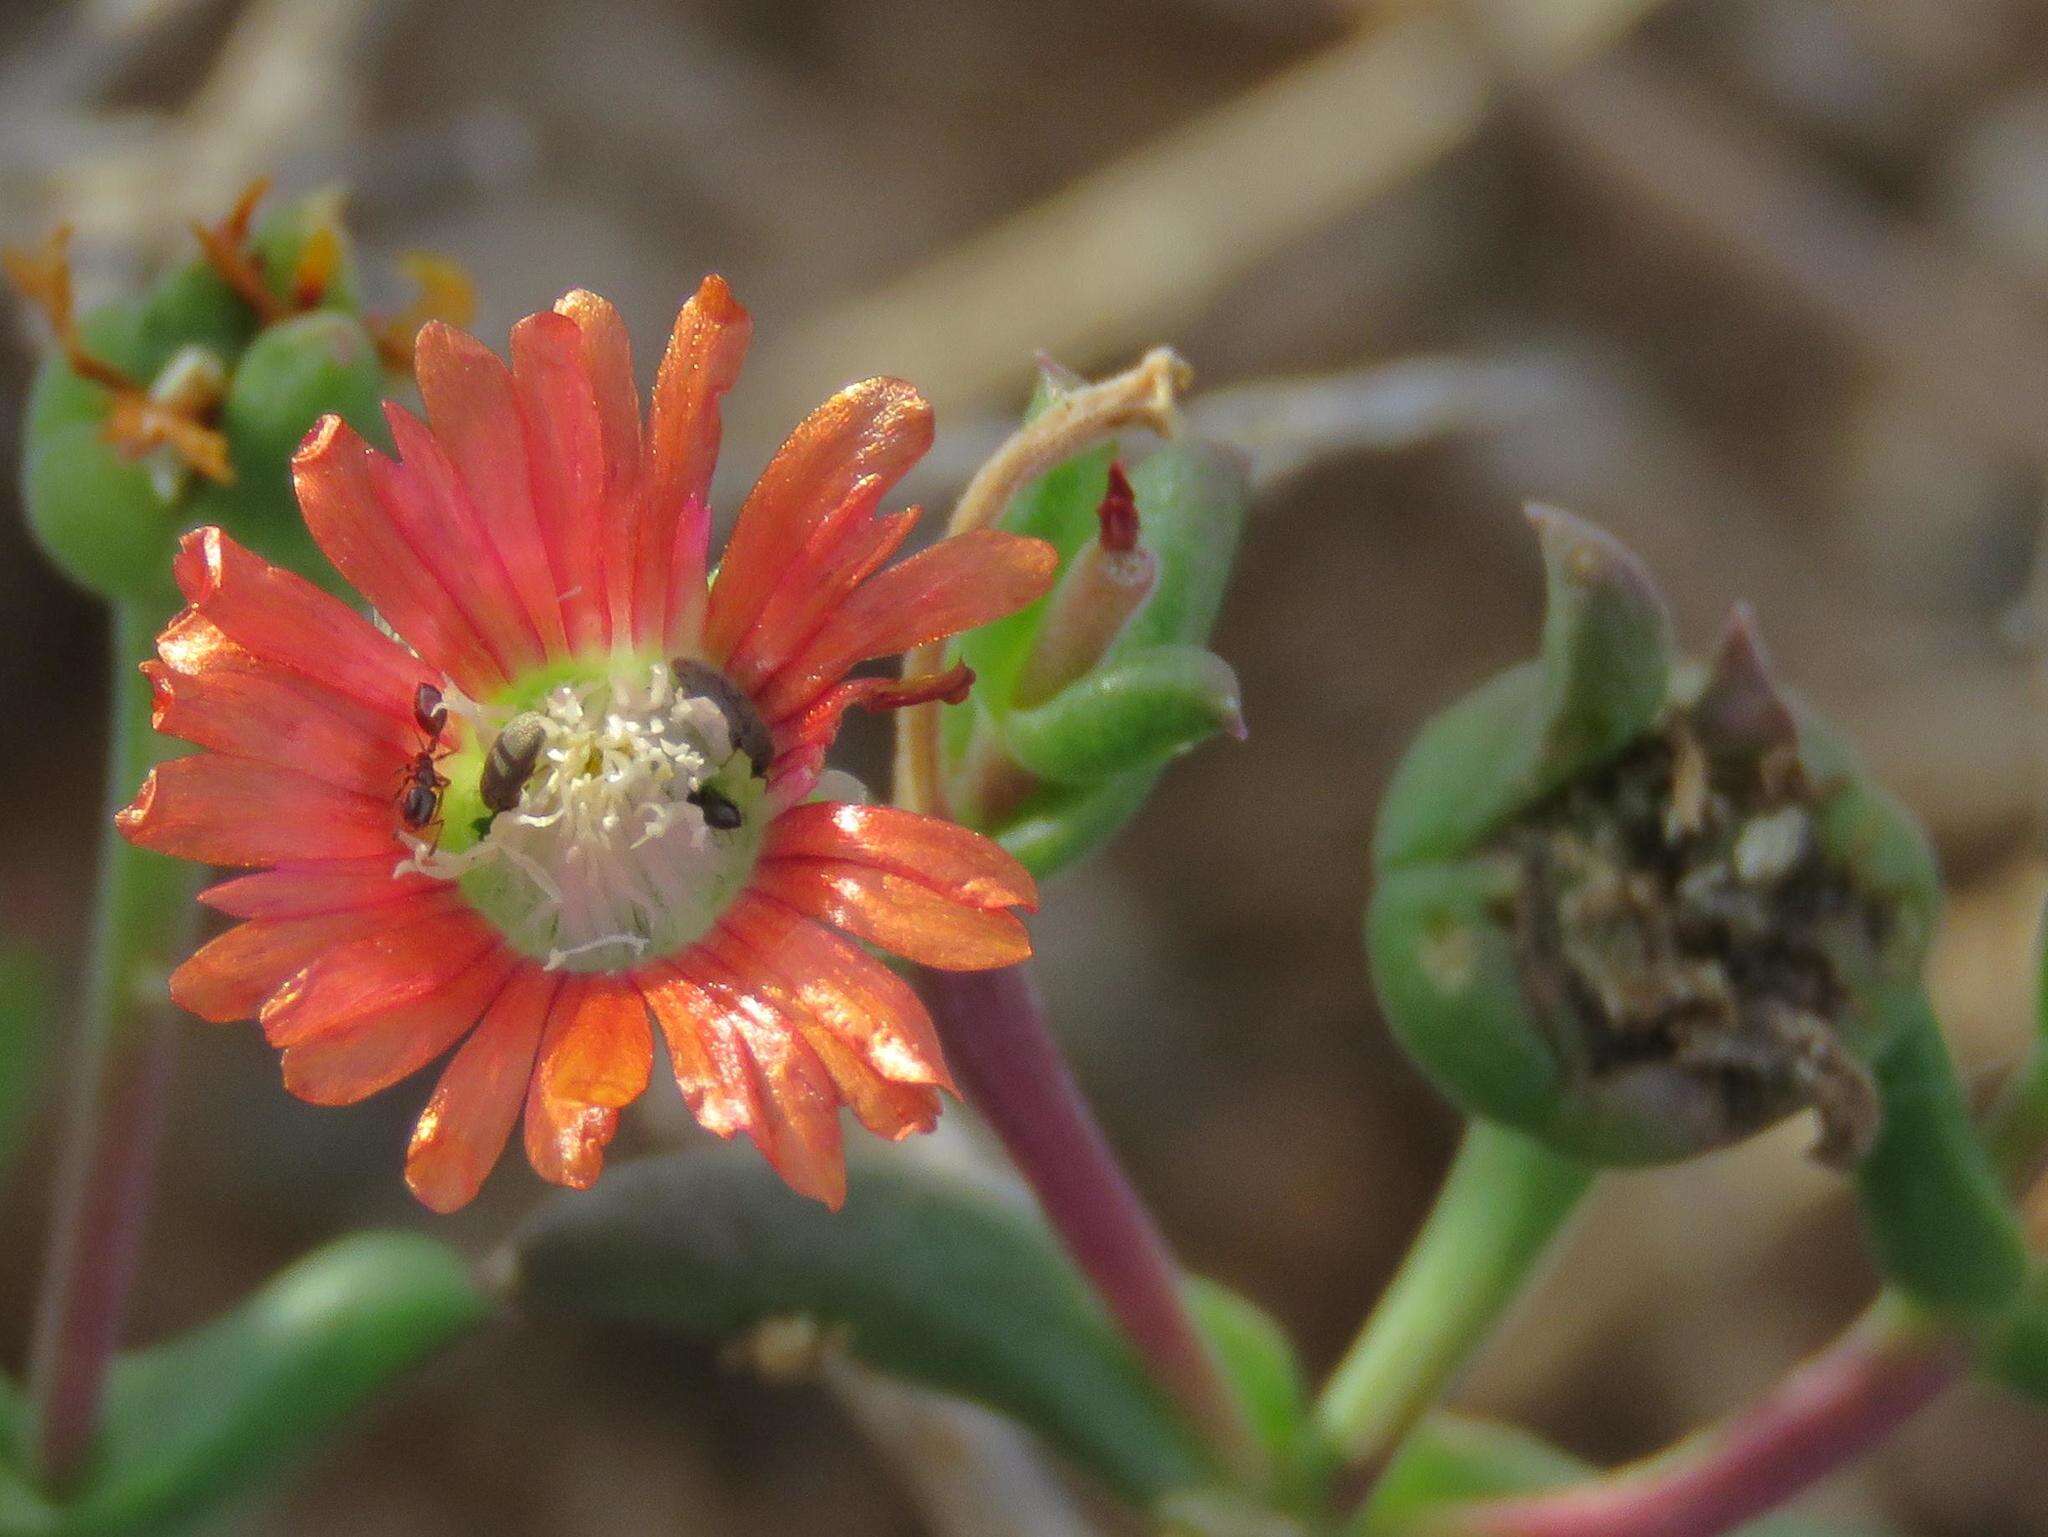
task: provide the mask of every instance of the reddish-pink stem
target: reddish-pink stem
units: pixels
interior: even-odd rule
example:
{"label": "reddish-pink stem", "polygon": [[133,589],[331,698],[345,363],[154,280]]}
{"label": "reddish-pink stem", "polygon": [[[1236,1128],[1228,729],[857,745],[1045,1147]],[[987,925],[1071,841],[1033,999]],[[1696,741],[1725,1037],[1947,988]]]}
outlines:
{"label": "reddish-pink stem", "polygon": [[112,818],[158,758],[163,741],[152,729],[152,691],[134,664],[148,652],[163,614],[131,605],[117,605],[113,635],[112,730],[96,922],[85,1003],[69,1073],[74,1095],[65,1164],[57,1185],[55,1216],[30,1362],[30,1392],[36,1411],[34,1460],[45,1486],[59,1491],[79,1477],[90,1457],[98,1425],[101,1395],[120,1337],[124,1308],[139,1259],[178,1024],[165,990],[165,976],[189,945],[195,922],[196,867],[134,848],[117,836]]}
{"label": "reddish-pink stem", "polygon": [[1253,1457],[1247,1425],[1182,1300],[1177,1266],[1153,1218],[1129,1182],[1049,1032],[1035,987],[1023,966],[968,973],[920,971],[917,983],[929,1004],[951,1069],[962,1093],[994,1130],[1072,1258],[1160,1384],[1171,1394],[1225,1461],[1242,1470]]}
{"label": "reddish-pink stem", "polygon": [[1443,1527],[1471,1537],[1718,1537],[1780,1506],[1831,1472],[1874,1448],[1956,1379],[1965,1364],[1964,1350],[1952,1340],[1880,1322],[1853,1331],[1745,1410],[1649,1463],[1599,1480],[1542,1495],[1475,1504],[1447,1514]]}

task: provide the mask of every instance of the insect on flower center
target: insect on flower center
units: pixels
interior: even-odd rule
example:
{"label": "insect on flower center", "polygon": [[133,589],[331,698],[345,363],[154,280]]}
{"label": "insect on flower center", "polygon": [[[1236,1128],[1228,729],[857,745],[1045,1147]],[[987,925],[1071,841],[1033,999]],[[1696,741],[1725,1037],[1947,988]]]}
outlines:
{"label": "insect on flower center", "polygon": [[679,950],[703,936],[742,888],[756,859],[765,822],[766,735],[751,707],[721,675],[697,662],[619,658],[604,671],[556,680],[520,699],[523,706],[450,704],[466,720],[468,745],[442,766],[449,783],[438,846],[421,839],[402,867],[458,880],[470,902],[498,925],[513,946],[554,970],[619,971]]}

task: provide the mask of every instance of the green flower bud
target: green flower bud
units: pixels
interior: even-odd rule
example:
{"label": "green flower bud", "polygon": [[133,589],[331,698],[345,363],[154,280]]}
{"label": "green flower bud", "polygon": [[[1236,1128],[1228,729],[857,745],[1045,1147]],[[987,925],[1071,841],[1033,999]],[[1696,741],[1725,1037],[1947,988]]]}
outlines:
{"label": "green flower bud", "polygon": [[1885,1270],[1928,1301],[1981,1303],[2005,1294],[2019,1280],[2013,1227],[1971,1128],[1919,978],[1940,900],[1932,853],[1904,810],[1864,777],[1843,744],[1775,685],[1746,615],[1738,613],[1709,667],[1675,665],[1667,610],[1642,565],[1608,535],[1566,514],[1536,509],[1549,602],[1539,657],[1486,683],[1427,725],[1396,774],[1375,831],[1376,890],[1365,922],[1375,981],[1390,1025],[1422,1069],[1460,1106],[1596,1166],[1670,1162],[1741,1140],[1806,1109],[1819,1116],[1818,1158],[1856,1171]]}
{"label": "green flower bud", "polygon": [[[1158,448],[1125,474],[1114,444],[1101,445],[1056,467],[1015,496],[1001,526],[1049,540],[1063,556],[1060,580],[1046,597],[1012,617],[962,638],[954,655],[973,668],[977,682],[968,706],[949,712],[943,728],[950,805],[957,816],[995,837],[1041,878],[1092,851],[1135,815],[1168,762],[1221,732],[1244,735],[1240,690],[1230,666],[1204,648],[1222,603],[1250,496],[1239,457],[1215,445],[1177,438]],[[1048,370],[1032,413],[1056,400],[1065,381]]]}

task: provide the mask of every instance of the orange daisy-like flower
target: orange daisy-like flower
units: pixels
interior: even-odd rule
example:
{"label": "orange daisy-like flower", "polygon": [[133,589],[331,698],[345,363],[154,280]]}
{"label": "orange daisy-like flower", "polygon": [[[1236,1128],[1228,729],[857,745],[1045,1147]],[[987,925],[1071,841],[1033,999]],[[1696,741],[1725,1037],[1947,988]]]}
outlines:
{"label": "orange daisy-like flower", "polygon": [[1046,591],[1056,559],[1045,543],[989,530],[950,539],[884,570],[918,515],[876,507],[931,440],[930,408],[906,383],[880,378],[846,388],[796,429],[747,498],[715,578],[707,580],[708,492],[720,435],[719,401],[737,374],[751,322],[715,276],[678,316],[643,428],[625,332],[612,306],[582,291],[513,328],[510,367],[472,337],[436,323],[419,333],[416,369],[431,428],[396,405],[386,408],[399,459],[384,457],[336,417],[318,423],[293,462],[299,501],[313,535],[390,631],[207,527],[186,537],[174,570],[189,605],[166,629],[150,664],[158,729],[206,749],[158,767],[118,822],[137,845],[214,865],[270,867],[211,887],[202,900],[243,922],[199,950],[170,979],[176,1001],[211,1021],[259,1017],[292,1092],[318,1104],[357,1102],[456,1048],[411,1139],[407,1183],[430,1208],[452,1210],[472,1198],[523,1113],[527,1155],[543,1178],[582,1188],[596,1179],[621,1109],[648,1085],[657,1023],[690,1109],[715,1134],[747,1133],[795,1189],[835,1205],[845,1189],[838,1109],[891,1139],[932,1128],[949,1078],[929,1017],[910,988],[855,940],[943,969],[984,969],[1023,959],[1033,882],[1009,856],[970,830],[895,809],[811,798],[846,708],[958,695],[967,678],[848,677],[855,665],[998,619]]}

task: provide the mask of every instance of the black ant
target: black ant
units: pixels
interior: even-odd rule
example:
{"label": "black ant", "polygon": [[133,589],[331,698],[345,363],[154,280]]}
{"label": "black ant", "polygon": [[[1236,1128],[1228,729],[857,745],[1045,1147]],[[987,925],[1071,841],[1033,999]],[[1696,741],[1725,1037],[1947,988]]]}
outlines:
{"label": "black ant", "polygon": [[401,819],[408,828],[418,831],[429,827],[439,816],[442,792],[450,781],[438,772],[437,760],[452,749],[441,740],[448,721],[448,711],[440,690],[424,682],[416,688],[413,704],[413,718],[424,739],[423,746],[407,762],[399,804]]}

